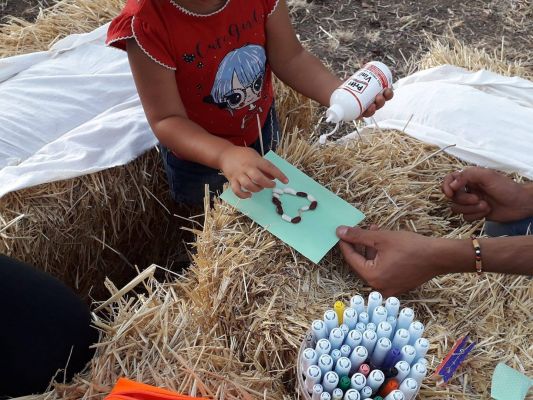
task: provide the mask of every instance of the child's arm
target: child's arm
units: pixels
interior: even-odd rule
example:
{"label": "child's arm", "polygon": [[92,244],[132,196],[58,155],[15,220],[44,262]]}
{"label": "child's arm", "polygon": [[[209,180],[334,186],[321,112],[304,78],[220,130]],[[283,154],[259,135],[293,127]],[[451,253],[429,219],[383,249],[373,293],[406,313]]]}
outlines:
{"label": "child's arm", "polygon": [[[316,101],[325,106],[329,106],[329,100],[332,93],[342,82],[326,68],[319,59],[304,49],[297,38],[291,23],[287,6],[285,0],[280,0],[276,9],[268,19],[266,28],[267,34],[267,54],[270,66],[275,74],[284,82],[300,93]],[[390,100],[393,95],[392,90],[388,89],[376,98],[375,104],[370,106],[362,116],[368,117],[384,105],[386,100]]]}
{"label": "child's arm", "polygon": [[188,119],[175,79],[174,72],[151,61],[134,40],[129,40],[127,46],[128,56],[136,86],[148,121],[155,135],[161,143],[184,159],[222,170],[236,195],[242,198],[247,198],[251,196],[250,192],[257,192],[266,187],[270,188],[276,186],[272,179],[276,178],[285,183],[289,182],[285,175],[276,167],[268,161],[264,159],[253,149],[237,146],[226,140],[211,134],[194,122]]}

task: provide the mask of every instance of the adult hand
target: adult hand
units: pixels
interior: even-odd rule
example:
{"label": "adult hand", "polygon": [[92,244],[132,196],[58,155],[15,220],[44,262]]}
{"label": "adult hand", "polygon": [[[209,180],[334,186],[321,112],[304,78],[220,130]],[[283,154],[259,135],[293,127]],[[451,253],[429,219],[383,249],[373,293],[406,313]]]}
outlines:
{"label": "adult hand", "polygon": [[512,179],[493,170],[479,167],[471,167],[450,174],[446,176],[442,185],[442,191],[452,202],[452,212],[463,215],[465,221],[472,221],[484,218],[488,220],[499,222],[507,222],[516,221],[533,215],[533,195],[527,186],[516,183]]}
{"label": "adult hand", "polygon": [[[337,236],[341,239],[339,243],[340,249],[346,261],[355,273],[364,281],[387,296],[396,295],[412,289],[446,271],[436,263],[436,259],[438,250],[438,241],[443,239],[432,238],[405,231],[380,231],[375,227],[370,230],[342,226],[337,229]],[[367,251],[360,251],[361,247]]]}
{"label": "adult hand", "polygon": [[374,103],[370,105],[368,109],[361,116],[367,118],[373,116],[376,111],[384,106],[386,102],[392,99],[394,95],[393,91],[391,88],[387,88],[380,94],[376,97]]}
{"label": "adult hand", "polygon": [[220,162],[221,170],[228,180],[234,193],[240,198],[245,199],[251,197],[252,193],[258,192],[265,188],[271,188],[275,187],[274,179],[277,179],[284,183],[288,183],[288,178],[275,166],[270,162],[261,157],[254,149],[238,146],[230,146],[221,153],[220,158]]}

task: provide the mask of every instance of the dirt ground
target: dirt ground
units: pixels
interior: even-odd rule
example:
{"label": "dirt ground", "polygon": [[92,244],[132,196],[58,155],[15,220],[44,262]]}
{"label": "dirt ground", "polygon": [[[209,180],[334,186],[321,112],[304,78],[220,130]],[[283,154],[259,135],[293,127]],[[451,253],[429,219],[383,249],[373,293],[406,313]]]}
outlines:
{"label": "dirt ground", "polygon": [[[533,2],[529,0],[473,0],[466,2],[459,0],[442,1],[436,0],[413,1],[373,0],[288,0],[294,24],[302,42],[311,50],[334,69],[339,76],[345,77],[369,60],[381,60],[391,67],[396,78],[404,76],[413,68],[413,62],[427,49],[428,37],[444,38],[453,36],[469,45],[499,52],[503,45],[505,57],[510,60],[520,60],[533,70]],[[20,17],[30,20],[35,18],[40,9],[53,4],[56,0],[0,0],[0,20],[9,15]]]}

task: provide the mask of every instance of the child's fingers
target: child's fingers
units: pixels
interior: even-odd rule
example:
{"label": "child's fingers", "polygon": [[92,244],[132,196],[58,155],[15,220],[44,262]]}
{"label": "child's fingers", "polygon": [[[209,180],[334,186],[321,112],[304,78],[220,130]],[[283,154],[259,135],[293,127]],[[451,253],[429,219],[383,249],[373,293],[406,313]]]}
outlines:
{"label": "child's fingers", "polygon": [[254,183],[262,187],[263,188],[273,188],[275,187],[275,183],[273,180],[273,178],[268,176],[268,174],[264,174],[259,170],[254,168],[248,171],[247,174]]}
{"label": "child's fingers", "polygon": [[250,178],[248,175],[243,174],[239,179],[240,187],[247,191],[255,193],[261,191],[263,188],[254,182]]}
{"label": "child's fingers", "polygon": [[262,159],[260,165],[259,163],[259,167],[260,171],[269,175],[273,178],[277,179],[283,183],[286,184],[290,181],[289,180],[283,172],[270,162],[268,160]]}
{"label": "child's fingers", "polygon": [[242,199],[246,199],[250,197],[251,197],[251,193],[250,193],[243,191],[238,180],[233,179],[235,180],[231,180],[230,185],[232,189],[232,190],[236,196]]}

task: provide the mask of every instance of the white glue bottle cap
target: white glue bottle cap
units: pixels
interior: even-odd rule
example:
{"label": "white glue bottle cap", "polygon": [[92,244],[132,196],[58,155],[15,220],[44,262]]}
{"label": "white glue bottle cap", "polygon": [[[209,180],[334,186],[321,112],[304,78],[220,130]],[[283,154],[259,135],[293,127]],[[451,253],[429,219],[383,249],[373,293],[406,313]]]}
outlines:
{"label": "white glue bottle cap", "polygon": [[343,108],[340,104],[336,103],[334,103],[327,109],[326,114],[326,122],[329,123],[335,123],[335,124],[339,123],[343,120],[344,116],[344,112]]}

